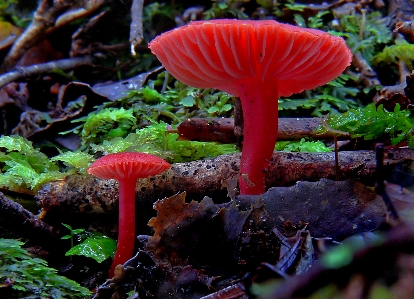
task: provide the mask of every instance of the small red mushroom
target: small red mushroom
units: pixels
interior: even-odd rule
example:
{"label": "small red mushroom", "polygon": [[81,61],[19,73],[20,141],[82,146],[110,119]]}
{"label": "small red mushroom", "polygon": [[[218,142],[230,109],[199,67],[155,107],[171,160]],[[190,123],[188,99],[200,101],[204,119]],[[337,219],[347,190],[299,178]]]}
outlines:
{"label": "small red mushroom", "polygon": [[332,80],[344,71],[351,61],[352,55],[344,40],[319,30],[303,28],[270,20],[259,21],[245,20],[224,20],[197,21],[157,36],[149,45],[150,49],[173,76],[188,85],[200,88],[215,88],[241,98],[244,122],[244,138],[240,170],[241,175],[239,181],[241,194],[259,194],[265,191],[264,180],[277,138],[278,118],[278,99],[281,95],[286,97],[324,84]]}
{"label": "small red mushroom", "polygon": [[118,264],[122,264],[132,257],[134,248],[135,238],[135,201],[136,183],[139,178],[146,178],[150,176],[156,175],[170,168],[170,164],[161,158],[146,153],[130,152],[109,154],[95,161],[88,169],[88,173],[103,179],[116,179],[119,183],[119,215],[118,242],[116,252],[110,269],[109,276],[113,277],[115,268]]}

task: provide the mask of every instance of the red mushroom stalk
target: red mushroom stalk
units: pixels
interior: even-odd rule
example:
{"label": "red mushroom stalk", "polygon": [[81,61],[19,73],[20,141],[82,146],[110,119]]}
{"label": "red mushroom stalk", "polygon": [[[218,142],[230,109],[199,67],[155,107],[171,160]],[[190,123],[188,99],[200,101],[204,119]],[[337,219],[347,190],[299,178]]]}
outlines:
{"label": "red mushroom stalk", "polygon": [[330,35],[322,31],[298,27],[273,21],[225,20],[197,21],[157,36],[148,46],[170,73],[185,84],[200,88],[216,88],[241,98],[244,121],[244,137],[241,160],[239,185],[241,194],[259,194],[265,192],[265,176],[277,138],[278,110],[278,99],[281,95],[286,97],[327,83],[342,73],[351,62],[352,54],[342,38]]}
{"label": "red mushroom stalk", "polygon": [[278,107],[277,103],[278,93],[278,85],[273,82],[262,81],[260,82],[249,80],[242,80],[245,82],[240,82],[239,94],[243,109],[244,128],[243,129],[243,145],[240,169],[241,176],[239,182],[240,190],[242,194],[262,194],[265,190],[264,177],[268,167],[276,143],[278,130]]}
{"label": "red mushroom stalk", "polygon": [[130,152],[126,152],[107,155],[95,161],[88,169],[88,173],[103,179],[116,179],[119,183],[119,213],[118,240],[116,252],[108,276],[113,277],[115,267],[131,258],[133,254],[135,241],[135,205],[136,183],[139,178],[144,178],[158,174],[170,168],[170,164],[164,160],[158,157],[144,153]]}

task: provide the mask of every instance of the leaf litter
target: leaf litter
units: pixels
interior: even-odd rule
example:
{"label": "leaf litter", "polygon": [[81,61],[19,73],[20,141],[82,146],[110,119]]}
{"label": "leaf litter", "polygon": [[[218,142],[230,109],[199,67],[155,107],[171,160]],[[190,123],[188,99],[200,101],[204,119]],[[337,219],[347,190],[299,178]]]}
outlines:
{"label": "leaf litter", "polygon": [[[145,290],[151,289],[155,298],[162,298],[168,294],[169,298],[198,298],[237,285],[244,286],[237,290],[245,295],[245,288],[254,276],[255,282],[272,277],[285,277],[307,272],[318,255],[313,243],[313,234],[323,237],[332,235],[338,239],[353,235],[358,232],[377,229],[385,219],[386,207],[374,193],[361,184],[353,181],[337,182],[322,179],[322,183],[300,182],[296,186],[271,188],[268,192],[260,196],[239,196],[233,201],[222,204],[215,204],[211,198],[206,197],[200,201],[187,200],[185,191],[156,201],[154,205],[157,215],[149,220],[148,224],[153,230],[154,234],[149,236],[140,235],[140,252],[150,258],[152,266],[149,275],[158,280],[158,287],[149,288],[135,284],[129,285],[130,291],[135,290],[136,295]],[[110,280],[99,289],[95,298],[110,298],[103,295],[109,286],[118,290],[117,285],[125,286],[123,276]],[[121,268],[121,273],[128,272],[127,263]],[[274,197],[283,198],[276,201]]]}

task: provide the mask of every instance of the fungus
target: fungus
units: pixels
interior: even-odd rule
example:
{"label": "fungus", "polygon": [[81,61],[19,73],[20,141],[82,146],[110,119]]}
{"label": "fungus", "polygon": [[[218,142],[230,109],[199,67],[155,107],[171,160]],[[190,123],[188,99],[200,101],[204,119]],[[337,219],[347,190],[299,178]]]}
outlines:
{"label": "fungus", "polygon": [[278,118],[278,98],[282,96],[286,97],[325,84],[341,74],[351,61],[352,55],[344,40],[319,30],[298,27],[269,20],[260,21],[244,20],[225,20],[194,21],[187,25],[159,35],[148,46],[168,71],[177,79],[190,86],[201,88],[215,88],[241,98],[244,122],[244,137],[241,160],[239,185],[241,194],[259,194],[265,191],[264,180],[277,138]]}
{"label": "fungus", "polygon": [[88,169],[88,173],[103,179],[116,179],[119,183],[119,217],[118,238],[117,249],[111,267],[109,274],[112,278],[116,266],[123,263],[132,257],[134,248],[135,238],[135,201],[136,183],[139,178],[146,178],[160,173],[170,168],[170,164],[161,158],[149,154],[134,152],[124,152],[122,153],[109,154],[95,161]]}

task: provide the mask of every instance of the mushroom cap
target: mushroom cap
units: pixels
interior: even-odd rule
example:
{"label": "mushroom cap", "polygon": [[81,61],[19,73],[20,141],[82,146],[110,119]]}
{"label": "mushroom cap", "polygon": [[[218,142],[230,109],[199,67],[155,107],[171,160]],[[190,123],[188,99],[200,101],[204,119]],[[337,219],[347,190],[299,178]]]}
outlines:
{"label": "mushroom cap", "polygon": [[149,47],[161,62],[164,67],[177,79],[188,85],[200,88],[214,88],[222,90],[239,97],[238,80],[249,78],[253,80],[262,80],[272,78],[279,87],[279,96],[287,96],[320,86],[332,80],[342,73],[352,60],[352,55],[343,38],[334,36],[319,30],[303,28],[270,20],[257,21],[249,20],[235,20],[222,19],[218,20],[196,21],[157,36],[154,40],[150,42]]}
{"label": "mushroom cap", "polygon": [[170,168],[170,164],[161,158],[150,154],[135,152],[123,152],[121,153],[109,154],[98,159],[90,165],[87,171],[90,174],[103,179],[113,179],[120,180],[128,178],[135,179],[144,178],[158,174]]}

